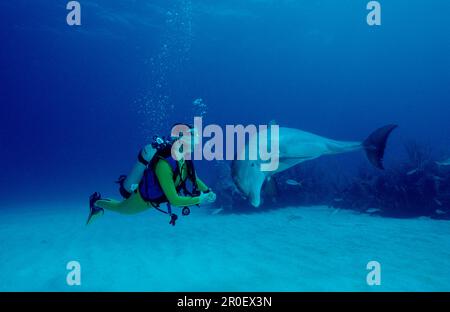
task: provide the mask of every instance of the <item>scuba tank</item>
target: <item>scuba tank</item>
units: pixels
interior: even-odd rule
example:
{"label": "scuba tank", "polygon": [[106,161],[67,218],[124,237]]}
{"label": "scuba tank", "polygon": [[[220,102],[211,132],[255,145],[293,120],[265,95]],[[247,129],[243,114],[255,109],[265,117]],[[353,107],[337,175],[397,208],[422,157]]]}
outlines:
{"label": "scuba tank", "polygon": [[[152,141],[150,145],[145,146],[141,151],[140,149],[137,159],[137,161],[134,165],[128,176],[124,175],[121,175],[116,182],[120,186],[119,190],[121,195],[126,199],[130,197],[133,192],[137,189],[142,178],[151,160],[155,155],[159,151],[172,145],[172,141],[162,137],[154,136]],[[145,154],[145,158],[141,155],[144,153]]]}

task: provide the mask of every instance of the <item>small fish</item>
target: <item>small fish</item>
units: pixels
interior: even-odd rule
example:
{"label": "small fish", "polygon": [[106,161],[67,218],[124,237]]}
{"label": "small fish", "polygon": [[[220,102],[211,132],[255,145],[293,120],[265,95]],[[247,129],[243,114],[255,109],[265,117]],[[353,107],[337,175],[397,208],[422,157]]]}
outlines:
{"label": "small fish", "polygon": [[288,215],[288,220],[289,222],[297,220],[301,220],[302,218],[302,216],[296,215],[290,215],[289,217]]}
{"label": "small fish", "polygon": [[343,198],[334,198],[333,201],[338,202],[342,202],[343,200]]}
{"label": "small fish", "polygon": [[446,212],[442,210],[438,209],[434,211],[436,212],[435,213],[438,215],[442,215],[446,214]]}
{"label": "small fish", "polygon": [[433,179],[436,181],[443,181],[444,179],[438,176],[433,176]]}
{"label": "small fish", "polygon": [[438,199],[434,198],[434,201],[437,205],[442,206],[442,201],[441,203]]}
{"label": "small fish", "polygon": [[447,159],[443,161],[435,162],[437,165],[442,166],[450,166],[450,158]]}
{"label": "small fish", "polygon": [[219,208],[214,210],[211,212],[211,215],[216,215],[221,213],[224,209],[223,208]]}
{"label": "small fish", "polygon": [[335,215],[340,212],[340,209],[338,208],[336,209],[334,209],[332,213],[331,214],[331,215]]}
{"label": "small fish", "polygon": [[418,168],[411,170],[406,173],[406,175],[409,175],[407,176],[412,175],[415,173],[420,169]]}
{"label": "small fish", "polygon": [[287,181],[286,179],[286,184],[293,186],[297,186],[301,187],[302,185],[302,181],[298,182],[292,179],[288,179]]}
{"label": "small fish", "polygon": [[382,210],[375,208],[370,208],[366,210],[366,214],[367,213],[371,214],[379,212]]}

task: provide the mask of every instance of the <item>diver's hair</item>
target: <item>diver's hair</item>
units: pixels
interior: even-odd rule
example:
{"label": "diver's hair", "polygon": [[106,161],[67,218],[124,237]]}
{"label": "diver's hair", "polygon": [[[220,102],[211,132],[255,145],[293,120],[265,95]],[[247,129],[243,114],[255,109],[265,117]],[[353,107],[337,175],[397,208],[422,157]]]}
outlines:
{"label": "diver's hair", "polygon": [[[170,131],[173,131],[171,130],[178,126],[185,126],[189,128],[190,130],[194,129],[194,126],[192,124],[184,123],[177,123],[173,124]],[[170,134],[171,136],[171,133]]]}
{"label": "diver's hair", "polygon": [[184,123],[176,123],[172,125],[171,128],[172,129],[177,126],[186,126],[190,129],[194,129],[194,126],[192,124]]}
{"label": "diver's hair", "polygon": [[180,126],[185,126],[189,128],[190,129],[194,129],[194,126],[191,124],[186,123],[182,122],[178,122],[173,124],[171,130],[173,127]]}

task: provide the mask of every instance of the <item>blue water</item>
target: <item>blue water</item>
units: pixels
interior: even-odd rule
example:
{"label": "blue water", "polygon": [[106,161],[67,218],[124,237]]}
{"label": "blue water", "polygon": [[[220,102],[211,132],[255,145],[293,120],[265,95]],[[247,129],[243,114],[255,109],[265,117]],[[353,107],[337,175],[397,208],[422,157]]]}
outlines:
{"label": "blue water", "polygon": [[[382,25],[370,27],[366,22],[366,0],[284,1],[258,0],[160,0],[156,1],[82,0],[82,26],[67,26],[65,1],[0,1],[0,159],[3,164],[0,177],[1,260],[7,259],[15,270],[0,269],[0,290],[72,290],[65,285],[65,262],[78,258],[93,265],[115,255],[99,252],[94,260],[81,253],[86,244],[93,250],[109,244],[118,253],[123,249],[140,259],[157,262],[157,254],[149,252],[146,240],[126,241],[109,238],[110,231],[139,231],[139,235],[153,231],[177,231],[160,225],[163,217],[156,215],[128,219],[109,215],[92,231],[103,240],[90,240],[84,226],[88,195],[95,191],[116,198],[120,197],[113,180],[130,169],[140,148],[156,134],[166,135],[173,122],[193,122],[193,117],[202,114],[207,124],[266,124],[274,120],[280,125],[305,130],[336,139],[361,140],[377,127],[391,123],[400,125],[389,140],[385,161],[387,169],[402,161],[406,142],[414,141],[432,148],[436,157],[450,157],[450,25],[448,21],[450,2],[443,0],[382,0]],[[131,278],[140,270],[126,271],[126,258],[117,275],[123,286],[109,287],[107,282],[91,277],[87,290],[368,290],[363,276],[356,272],[354,280],[327,279],[322,271],[308,270],[303,278],[315,283],[297,283],[275,272],[280,262],[291,269],[297,265],[285,257],[265,260],[266,253],[261,252],[260,268],[242,260],[227,280],[221,280],[218,272],[231,265],[227,257],[240,257],[235,248],[247,249],[250,243],[235,247],[226,235],[201,231],[213,242],[208,254],[219,262],[205,273],[197,266],[194,276],[185,273],[186,287],[181,289],[173,280],[165,280],[159,288]],[[413,220],[420,223],[417,229],[429,228],[436,239],[424,242],[426,253],[410,248],[406,261],[395,266],[420,265],[432,259],[450,256],[431,245],[437,241],[447,244],[450,237],[441,227],[448,227],[446,221]],[[450,280],[440,272],[427,271],[407,286],[408,273],[392,280],[385,290],[450,290]],[[264,234],[253,236],[254,222],[264,222],[270,235],[270,214],[279,213],[268,203],[258,214],[241,215],[247,222],[236,221],[237,227],[269,253],[271,247],[263,246]],[[363,153],[351,153],[321,163],[325,170],[336,168],[351,175],[367,163]],[[203,237],[187,247],[179,240],[170,241],[180,253],[169,251],[169,256],[187,257],[190,262],[208,263],[206,256],[200,256]],[[354,262],[364,266],[373,257],[361,236],[353,246],[350,236],[342,235],[344,250],[362,257]],[[203,161],[196,166],[205,183],[212,184],[217,180],[216,163]],[[21,265],[36,254],[65,255],[50,264],[38,261],[30,271],[20,271]],[[382,240],[387,249],[377,248],[388,264],[401,241],[389,246],[389,240]],[[313,248],[312,234],[286,248]],[[147,281],[163,278],[150,263],[145,269]],[[373,229],[384,230],[393,220],[377,216]],[[36,271],[54,270],[51,274],[38,274],[35,286],[28,285],[26,277]],[[70,250],[66,251],[60,235],[74,238]],[[312,250],[310,261],[323,256],[322,252]],[[200,109],[192,103],[201,98],[207,107]],[[285,231],[286,237],[300,239],[301,234]],[[192,228],[201,230],[201,226],[192,215]],[[269,243],[277,244],[286,240],[267,237]],[[227,246],[222,252],[214,253],[220,245]],[[325,232],[329,223],[325,218],[322,223]],[[186,222],[182,231],[191,233]],[[243,259],[252,258],[248,252],[242,255]],[[27,241],[25,233],[37,241]],[[300,224],[291,231],[302,231]],[[70,233],[61,234],[69,226]],[[242,277],[248,267],[250,274]]]}

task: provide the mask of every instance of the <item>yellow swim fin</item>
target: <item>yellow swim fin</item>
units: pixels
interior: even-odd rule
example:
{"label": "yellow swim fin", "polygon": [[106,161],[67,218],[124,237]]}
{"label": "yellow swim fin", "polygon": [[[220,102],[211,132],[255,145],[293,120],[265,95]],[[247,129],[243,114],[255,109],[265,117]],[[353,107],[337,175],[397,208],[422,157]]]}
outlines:
{"label": "yellow swim fin", "polygon": [[95,202],[100,199],[101,199],[101,195],[97,192],[96,192],[92,194],[89,199],[89,206],[90,210],[88,218],[86,224],[87,225],[91,224],[93,220],[100,216],[103,216],[104,212],[104,209],[99,207],[95,206]]}

